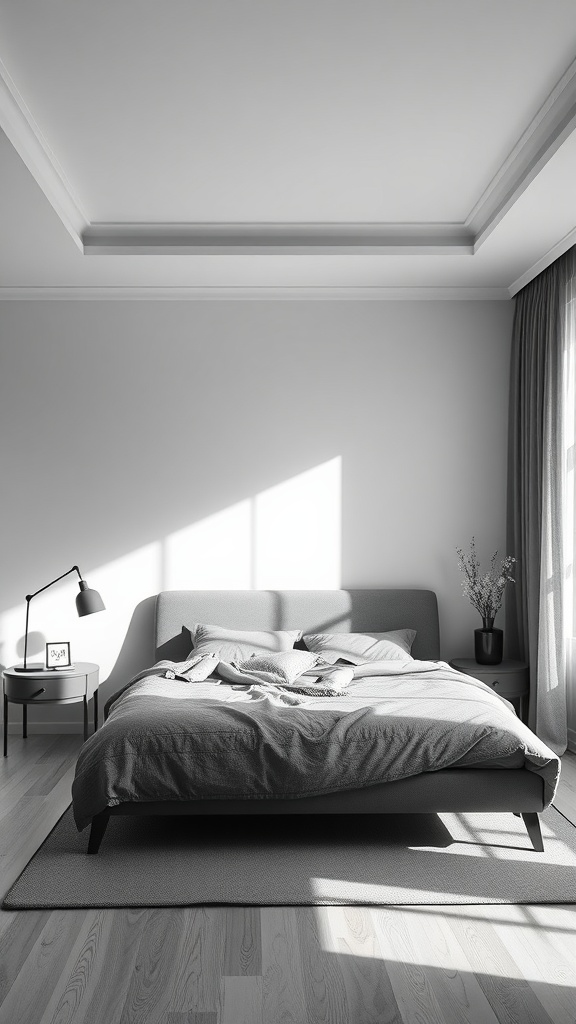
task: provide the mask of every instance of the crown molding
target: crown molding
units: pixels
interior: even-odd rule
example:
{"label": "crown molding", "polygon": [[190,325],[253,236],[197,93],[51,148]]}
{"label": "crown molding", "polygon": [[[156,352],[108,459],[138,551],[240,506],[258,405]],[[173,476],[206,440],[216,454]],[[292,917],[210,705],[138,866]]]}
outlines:
{"label": "crown molding", "polygon": [[475,237],[474,252],[478,249],[538,174],[576,127],[576,60],[574,60],[547,98],[518,141],[466,219],[465,226]]}
{"label": "crown molding", "polygon": [[238,286],[234,287],[163,287],[155,286],[81,287],[0,287],[0,301],[60,301],[64,300],[133,301],[191,301],[250,301],[263,300],[280,301],[289,300],[308,301],[448,301],[460,300],[467,301],[510,300],[507,288],[489,287],[336,287],[329,286],[265,287]]}
{"label": "crown molding", "polygon": [[82,236],[88,224],[88,220],[73,194],[72,188],[49,145],[4,64],[0,61],[0,126],[32,175],[78,247],[82,250]]}
{"label": "crown molding", "polygon": [[447,223],[424,224],[319,223],[92,223],[86,229],[82,238],[85,255],[383,255],[429,255],[439,253],[443,255],[473,254],[474,237],[462,225]]}
{"label": "crown molding", "polygon": [[576,226],[571,231],[566,234],[561,240],[552,247],[514,282],[510,285],[508,290],[510,297],[514,297],[519,291],[573,246],[576,245]]}

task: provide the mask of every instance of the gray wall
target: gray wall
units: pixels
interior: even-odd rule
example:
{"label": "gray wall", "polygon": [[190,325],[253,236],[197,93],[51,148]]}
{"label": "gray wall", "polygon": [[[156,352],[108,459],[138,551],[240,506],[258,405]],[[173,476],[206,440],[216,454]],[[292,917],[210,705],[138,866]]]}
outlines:
{"label": "gray wall", "polygon": [[[0,305],[3,514],[0,661],[10,664],[20,656],[25,596],[78,561],[90,584],[101,588],[108,610],[104,614],[77,621],[71,600],[77,590],[72,579],[33,601],[31,628],[53,640],[72,639],[74,658],[99,661],[106,695],[149,656],[150,595],[166,586],[206,586],[212,563],[214,587],[227,578],[218,552],[196,572],[203,532],[171,571],[166,572],[166,550],[196,524],[217,523],[216,535],[224,542],[227,525],[258,495],[326,464],[342,468],[338,580],[342,586],[420,586],[434,589],[439,596],[443,658],[470,654],[478,615],[462,597],[454,550],[475,534],[481,553],[504,552],[507,394],[512,302],[207,301],[203,302],[53,302],[5,302]],[[80,723],[79,705],[36,713],[38,723]],[[231,560],[245,557],[242,533],[228,537]],[[269,586],[285,586],[272,569],[260,577]],[[290,585],[299,586],[297,562]],[[243,585],[240,574],[228,585]]]}

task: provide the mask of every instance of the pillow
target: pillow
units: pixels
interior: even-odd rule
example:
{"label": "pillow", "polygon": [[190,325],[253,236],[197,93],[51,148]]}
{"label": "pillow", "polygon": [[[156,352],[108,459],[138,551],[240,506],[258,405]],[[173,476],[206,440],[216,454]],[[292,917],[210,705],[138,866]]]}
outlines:
{"label": "pillow", "polygon": [[368,661],[391,660],[413,660],[410,652],[417,631],[410,629],[402,629],[383,633],[363,634],[351,633],[303,635],[303,640],[308,650],[320,655],[324,660],[332,664],[341,659],[357,666]]}
{"label": "pillow", "polygon": [[251,682],[268,682],[283,685],[290,685],[303,673],[310,669],[318,663],[319,659],[317,655],[307,651],[295,650],[260,655],[256,655],[235,663],[231,666],[220,662],[217,672],[221,677],[231,682],[245,682],[249,676]]}
{"label": "pillow", "polygon": [[292,650],[294,642],[302,636],[302,630],[274,631],[250,631],[232,630],[213,625],[193,623],[189,628],[192,636],[193,648],[191,654],[216,654],[220,660],[227,662],[240,662],[253,655]]}

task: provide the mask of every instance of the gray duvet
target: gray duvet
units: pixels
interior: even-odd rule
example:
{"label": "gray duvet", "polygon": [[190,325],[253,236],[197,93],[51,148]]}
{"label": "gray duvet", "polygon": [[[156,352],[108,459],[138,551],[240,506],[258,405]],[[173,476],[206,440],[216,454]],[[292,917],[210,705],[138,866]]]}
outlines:
{"label": "gray duvet", "polygon": [[368,786],[450,767],[523,767],[543,777],[546,805],[552,801],[559,775],[560,759],[517,718],[512,706],[478,680],[455,671],[443,662],[377,662],[354,669],[354,678],[338,696],[303,696],[296,705],[282,703],[275,688],[235,686],[213,677],[199,683],[165,678],[165,662],[140,674],[115,700],[108,720],[81,748],[72,790],[75,821],[81,831],[97,813],[120,803],[204,799],[242,799],[299,798]]}

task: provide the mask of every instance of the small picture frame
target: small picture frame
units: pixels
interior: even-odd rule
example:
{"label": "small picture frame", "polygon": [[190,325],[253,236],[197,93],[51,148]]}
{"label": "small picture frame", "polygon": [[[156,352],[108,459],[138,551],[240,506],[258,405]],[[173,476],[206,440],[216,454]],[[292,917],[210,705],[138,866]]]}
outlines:
{"label": "small picture frame", "polygon": [[71,667],[70,642],[60,642],[58,643],[46,643],[46,652],[45,659],[46,669],[58,669]]}

